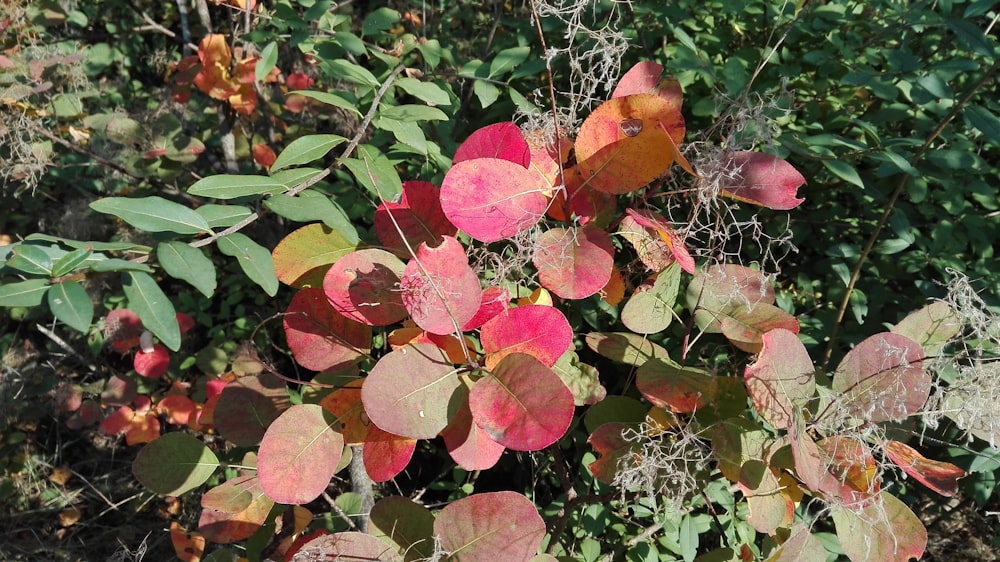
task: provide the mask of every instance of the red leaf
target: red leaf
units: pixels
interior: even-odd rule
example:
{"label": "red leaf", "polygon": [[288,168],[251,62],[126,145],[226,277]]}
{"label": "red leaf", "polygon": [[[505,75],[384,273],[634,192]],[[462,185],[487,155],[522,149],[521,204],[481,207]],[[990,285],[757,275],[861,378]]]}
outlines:
{"label": "red leaf", "polygon": [[392,351],[381,358],[364,380],[361,397],[369,419],[384,431],[416,439],[429,439],[435,437],[449,422],[449,405],[455,392],[461,384],[453,366],[439,347],[421,342]]}
{"label": "red leaf", "polygon": [[477,240],[488,243],[512,237],[536,224],[545,214],[547,203],[544,193],[550,188],[541,176],[516,163],[495,158],[479,158],[456,163],[447,173],[441,186],[441,208],[451,223]]}
{"label": "red leaf", "polygon": [[170,359],[169,352],[164,345],[158,343],[153,345],[153,352],[147,353],[140,350],[136,354],[133,361],[133,366],[137,373],[148,378],[158,378],[166,372],[169,366]]}
{"label": "red leaf", "polygon": [[614,194],[621,194],[634,191],[648,184],[666,171],[678,155],[676,147],[684,141],[685,125],[680,110],[671,103],[652,94],[636,94],[606,101],[596,108],[582,124],[575,145],[578,167],[584,178],[595,189]]}
{"label": "red leaf", "polygon": [[712,402],[717,392],[718,384],[717,378],[702,370],[690,367],[683,367],[661,359],[651,359],[640,366],[637,373],[636,384],[638,390],[656,406],[669,409],[677,413],[690,413],[702,408]]}
{"label": "red leaf", "polygon": [[384,201],[379,204],[375,212],[374,225],[377,236],[382,243],[389,248],[407,255],[409,251],[403,241],[403,235],[413,251],[422,243],[426,243],[431,246],[439,245],[442,236],[455,236],[457,228],[450,222],[442,210],[440,189],[432,183],[421,181],[407,181],[402,184],[402,196],[399,203]]}
{"label": "red leaf", "polygon": [[857,439],[840,436],[831,436],[818,442],[817,445],[827,458],[826,465],[828,470],[837,480],[839,487],[833,495],[840,505],[856,508],[866,505],[879,493],[881,484],[878,468],[867,444]]}
{"label": "red leaf", "polygon": [[482,158],[496,158],[512,162],[526,168],[530,165],[530,149],[518,126],[511,122],[501,122],[482,127],[471,134],[458,148],[453,159],[453,165],[464,161]]}
{"label": "red leaf", "polygon": [[210,542],[224,544],[245,540],[260,530],[275,503],[264,494],[256,475],[246,475],[230,480],[220,486],[232,487],[236,489],[234,493],[248,495],[246,506],[234,513],[213,509],[205,505],[203,495],[202,512],[199,521],[199,530]]}
{"label": "red leaf", "polygon": [[479,308],[482,294],[477,275],[469,266],[464,246],[456,239],[447,235],[437,248],[421,244],[415,256],[406,266],[400,282],[403,303],[417,325],[429,332],[437,334],[446,334],[454,332],[474,317]]}
{"label": "red leaf", "polygon": [[104,336],[113,350],[124,353],[139,345],[139,337],[143,330],[142,322],[135,313],[127,309],[116,309],[109,312],[104,322]]}
{"label": "red leaf", "polygon": [[660,217],[650,212],[627,209],[626,212],[641,226],[652,229],[663,241],[683,270],[691,274],[695,274],[695,262],[686,248],[682,237],[673,229],[671,225]]}
{"label": "red leaf", "polygon": [[316,499],[327,486],[339,463],[344,447],[343,436],[332,428],[337,423],[334,416],[316,404],[301,404],[290,407],[269,426],[261,442],[258,454],[258,476],[262,489],[267,496],[276,502],[290,504],[304,504]]}
{"label": "red leaf", "polygon": [[319,402],[322,407],[336,416],[341,425],[341,430],[346,444],[351,445],[363,444],[369,428],[373,427],[365,413],[361,398],[361,389],[364,379],[356,379],[351,381],[323,397]]}
{"label": "red leaf", "polygon": [[805,183],[805,178],[785,160],[768,154],[746,151],[737,151],[729,154],[731,161],[729,168],[731,178],[722,188],[721,193],[738,200],[777,210],[790,210],[802,203],[805,199],[795,197],[798,187]]}
{"label": "red leaf", "polygon": [[563,169],[564,174],[568,172],[566,165],[573,146],[573,141],[564,136],[560,136],[558,140],[551,140],[541,129],[528,134],[526,140],[530,149],[530,168],[542,176],[546,184],[554,187],[564,183],[564,179],[560,178],[560,169]]}
{"label": "red leaf", "polygon": [[546,532],[545,525],[532,502],[522,495],[514,492],[503,491],[472,495],[449,504],[438,513],[433,526],[434,536],[440,536],[443,550],[452,553],[460,553],[461,562],[527,561],[537,554]]}
{"label": "red leaf", "polygon": [[552,370],[533,357],[522,353],[515,353],[505,357],[492,371],[491,375],[476,382],[470,391],[469,402],[474,421],[496,442],[510,449],[522,451],[539,450],[555,442],[566,433],[574,413],[574,399],[570,390]]}
{"label": "red leaf", "polygon": [[466,471],[485,470],[494,467],[506,448],[492,440],[484,430],[474,423],[468,400],[464,399],[455,415],[444,430],[440,433],[444,440],[447,449],[453,460]]}
{"label": "red leaf", "polygon": [[286,84],[290,90],[306,90],[314,84],[314,80],[303,72],[292,72],[286,79]]}
{"label": "red leaf", "polygon": [[343,562],[401,562],[403,558],[393,551],[393,547],[382,540],[371,535],[358,532],[343,532],[332,534],[322,529],[297,540],[285,555],[284,562],[315,561],[325,560]]}
{"label": "red leaf", "polygon": [[337,312],[330,304],[321,288],[303,289],[296,293],[288,307],[283,322],[288,345],[298,363],[307,369],[319,371],[341,367],[354,363],[364,357],[371,344],[371,327],[351,320]]}
{"label": "red leaf", "polygon": [[255,144],[252,148],[252,155],[255,162],[259,165],[265,168],[268,168],[273,165],[277,157],[273,149],[271,149],[267,144]]}
{"label": "red leaf", "polygon": [[601,425],[591,433],[588,442],[598,455],[597,460],[587,465],[592,474],[601,481],[609,484],[613,482],[620,467],[624,467],[627,459],[631,460],[633,449],[641,447],[639,444],[631,443],[624,438],[623,432],[630,425],[620,422],[609,422]]}
{"label": "red leaf", "polygon": [[775,329],[782,329],[795,333],[799,333],[799,323],[795,317],[774,305],[763,303],[758,303],[751,306],[742,307],[721,318],[721,329],[723,334],[736,348],[749,353],[760,353],[763,343],[763,334]]}
{"label": "red leaf", "polygon": [[509,292],[505,289],[500,287],[493,286],[483,289],[480,306],[473,318],[466,322],[462,327],[462,331],[470,331],[480,328],[484,323],[502,313],[508,308],[510,300]]}
{"label": "red leaf", "polygon": [[905,444],[897,441],[889,440],[884,447],[886,455],[907,474],[939,494],[949,497],[954,496],[957,492],[957,480],[966,475],[965,471],[953,464],[945,462],[928,459],[912,448]]}
{"label": "red leaf", "polygon": [[405,318],[408,314],[399,291],[400,278],[403,274],[405,266],[395,255],[381,249],[365,249],[352,252],[342,257],[330,267],[323,280],[323,290],[335,310],[354,321],[374,326],[383,326],[398,322]]}
{"label": "red leaf", "polygon": [[187,425],[197,412],[197,406],[189,397],[182,395],[169,395],[160,400],[156,406],[157,413],[166,416],[169,423],[176,425]]}
{"label": "red leaf", "polygon": [[573,331],[563,313],[554,307],[541,305],[526,305],[510,309],[487,322],[482,326],[480,339],[486,354],[486,365],[489,370],[506,356],[513,353],[523,353],[533,356],[548,367],[553,366],[564,352],[572,345]]}
{"label": "red leaf", "polygon": [[614,264],[613,255],[614,249],[609,236],[603,229],[588,226],[577,229],[551,228],[537,238],[533,257],[533,262],[538,271],[540,284],[564,299],[582,299],[600,291],[609,282]]}
{"label": "red leaf", "polygon": [[923,368],[924,353],[919,344],[902,335],[886,332],[867,338],[849,351],[838,366],[833,376],[832,389],[843,394],[842,403],[851,415],[875,422],[898,420],[917,413],[927,401],[932,383],[931,376]]}
{"label": "red leaf", "polygon": [[170,525],[170,539],[176,555],[183,562],[199,562],[204,552],[206,541],[205,537],[198,533],[191,533],[186,531],[174,520]]}
{"label": "red leaf", "polygon": [[363,460],[367,473],[374,482],[384,482],[392,479],[404,469],[411,459],[418,440],[397,435],[383,431],[377,425],[369,426],[363,449]]}
{"label": "red leaf", "polygon": [[646,93],[656,95],[678,108],[682,107],[683,94],[678,81],[671,77],[661,81],[662,68],[660,64],[650,61],[642,61],[635,65],[621,77],[618,84],[611,97],[615,98],[624,97],[629,95]]}
{"label": "red leaf", "polygon": [[764,334],[762,348],[756,362],[745,369],[744,377],[748,392],[759,415],[777,429],[786,429],[791,422],[793,410],[801,410],[813,396],[815,392],[814,366],[803,344],[793,332],[783,329],[775,329]]}

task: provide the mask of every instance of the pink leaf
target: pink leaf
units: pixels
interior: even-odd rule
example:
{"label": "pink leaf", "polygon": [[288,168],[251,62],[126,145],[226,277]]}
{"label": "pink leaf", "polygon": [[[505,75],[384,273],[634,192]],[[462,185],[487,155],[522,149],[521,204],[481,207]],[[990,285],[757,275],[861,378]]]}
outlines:
{"label": "pink leaf", "polygon": [[564,299],[582,299],[598,292],[609,282],[614,264],[613,257],[614,250],[609,235],[602,229],[587,226],[579,229],[552,228],[543,233],[536,241],[533,257],[534,264],[538,271],[540,284]]}
{"label": "pink leaf", "polygon": [[650,61],[642,61],[635,65],[621,77],[618,84],[611,97],[616,98],[636,94],[647,93],[656,95],[666,100],[676,107],[681,108],[683,96],[678,80],[672,78],[668,78],[661,81],[662,68],[660,64]]}
{"label": "pink leaf", "polygon": [[634,464],[632,453],[642,445],[626,440],[623,435],[624,430],[628,428],[628,424],[620,422],[609,422],[601,425],[592,432],[587,441],[598,455],[598,459],[587,465],[592,474],[601,481],[609,484],[613,482],[619,469]]}
{"label": "pink leaf", "polygon": [[705,332],[718,333],[722,331],[722,319],[743,307],[751,307],[759,303],[773,304],[775,300],[774,291],[765,273],[741,265],[731,264],[723,264],[708,267],[699,271],[692,279],[687,288],[686,297],[688,308],[694,310],[696,324]]}
{"label": "pink leaf", "polygon": [[635,220],[641,226],[652,229],[663,241],[683,270],[691,274],[695,274],[695,263],[684,244],[684,240],[672,227],[669,223],[653,213],[646,211],[637,211],[633,209],[626,209],[627,214]]}
{"label": "pink leaf", "polygon": [[364,249],[352,252],[342,257],[330,267],[324,278],[323,289],[333,308],[351,320],[374,326],[383,326],[399,322],[409,314],[403,304],[398,285],[405,266],[395,255],[381,249]]}
{"label": "pink leaf", "polygon": [[283,321],[287,343],[297,362],[305,368],[316,371],[320,371],[349,365],[363,358],[371,344],[371,327],[351,320],[337,312],[330,304],[322,288],[311,288],[298,291],[292,299]]}
{"label": "pink leaf", "polygon": [[543,177],[516,163],[496,158],[478,158],[457,163],[447,173],[441,186],[441,207],[451,223],[477,240],[488,243],[512,237],[536,224],[545,213],[547,202],[543,193],[549,189]]}
{"label": "pink leaf", "polygon": [[392,479],[404,469],[412,457],[416,444],[416,439],[404,437],[383,431],[376,425],[372,425],[368,430],[363,449],[363,461],[367,472],[374,482],[384,482]]}
{"label": "pink leaf", "polygon": [[832,389],[843,394],[843,406],[854,416],[875,422],[898,420],[917,413],[927,400],[931,387],[931,377],[923,368],[924,353],[920,345],[906,337],[895,333],[885,332],[870,337],[858,344],[842,359],[833,376]]}
{"label": "pink leaf", "polygon": [[415,256],[406,266],[400,282],[403,303],[417,325],[428,332],[442,335],[454,332],[474,317],[480,306],[482,293],[477,275],[469,266],[464,247],[454,237],[443,237],[443,241],[437,248],[421,244]]}
{"label": "pink leaf", "polygon": [[506,289],[499,287],[494,286],[483,289],[480,306],[473,318],[466,322],[462,327],[462,331],[470,331],[480,328],[484,323],[505,311],[509,307],[510,297],[509,293]]}
{"label": "pink leaf", "polygon": [[503,491],[472,495],[449,504],[438,513],[433,525],[434,535],[440,536],[443,550],[452,553],[460,553],[460,562],[528,561],[537,553],[546,531],[544,523],[532,502],[522,495],[514,492]]}
{"label": "pink leaf", "polygon": [[441,433],[448,451],[453,460],[465,470],[485,470],[493,467],[501,457],[505,447],[492,440],[484,430],[474,423],[467,399],[462,401],[458,411],[448,425]]}
{"label": "pink leaf", "polygon": [[541,305],[526,305],[513,308],[495,317],[483,325],[481,332],[481,340],[484,351],[487,355],[486,362],[487,368],[491,368],[511,353],[525,353],[533,356],[548,367],[553,366],[564,352],[572,345],[573,331],[562,312],[553,307]]}
{"label": "pink leaf", "polygon": [[759,415],[777,429],[786,429],[791,421],[792,411],[802,409],[815,394],[814,366],[803,344],[793,332],[783,329],[775,329],[764,334],[762,348],[756,362],[745,369],[744,376],[748,392]]}
{"label": "pink leaf", "polygon": [[382,357],[364,380],[361,396],[365,411],[372,422],[384,431],[416,439],[429,439],[435,437],[449,422],[449,405],[453,395],[461,384],[454,368],[441,349],[431,344],[419,343],[397,349]]}
{"label": "pink leaf", "polygon": [[574,399],[570,390],[552,370],[533,357],[522,353],[515,353],[505,357],[492,371],[492,375],[476,382],[470,391],[469,402],[474,421],[496,442],[510,449],[524,451],[539,450],[555,442],[565,434],[573,417],[574,409]]}
{"label": "pink leaf", "polygon": [[464,161],[482,158],[495,158],[512,162],[526,168],[530,165],[530,149],[518,126],[511,122],[501,122],[482,127],[471,134],[458,148],[453,159],[453,165]]}
{"label": "pink leaf", "polygon": [[154,344],[152,352],[148,353],[141,351],[137,352],[134,358],[133,366],[137,373],[146,378],[159,378],[166,372],[169,366],[170,359],[169,352],[164,345],[158,343]]}
{"label": "pink leaf", "polygon": [[429,245],[438,245],[442,236],[454,236],[457,230],[448,220],[441,207],[439,187],[424,181],[407,181],[402,184],[402,197],[399,203],[384,201],[377,207],[374,219],[374,227],[380,241],[386,246],[398,252],[408,252],[403,241],[404,235],[410,247],[415,250],[420,244],[425,242]]}
{"label": "pink leaf", "polygon": [[730,170],[734,175],[722,188],[722,193],[738,200],[777,210],[790,210],[802,203],[804,199],[795,197],[798,187],[805,183],[805,178],[785,160],[768,154],[746,151],[737,151],[729,154],[731,159]]}
{"label": "pink leaf", "polygon": [[275,502],[290,504],[304,504],[316,499],[328,485],[340,461],[344,445],[342,435],[332,429],[337,422],[335,417],[316,404],[301,404],[290,407],[269,426],[261,442],[258,454],[258,476],[263,492]]}
{"label": "pink leaf", "polygon": [[721,329],[723,334],[736,348],[749,353],[760,353],[763,343],[762,336],[769,331],[780,328],[795,333],[799,333],[799,323],[795,317],[774,305],[763,303],[756,303],[755,305],[738,308],[728,315],[723,316],[721,320]]}
{"label": "pink leaf", "polygon": [[929,488],[944,496],[951,497],[957,493],[957,480],[966,475],[965,471],[953,464],[945,462],[928,459],[912,448],[905,444],[897,441],[889,440],[884,447],[886,455],[905,472]]}
{"label": "pink leaf", "polygon": [[342,532],[331,534],[324,528],[311,534],[301,538],[291,546],[283,559],[290,562],[309,561],[365,562],[373,561],[386,562],[402,562],[403,558],[398,554],[390,544],[371,535],[358,532]]}

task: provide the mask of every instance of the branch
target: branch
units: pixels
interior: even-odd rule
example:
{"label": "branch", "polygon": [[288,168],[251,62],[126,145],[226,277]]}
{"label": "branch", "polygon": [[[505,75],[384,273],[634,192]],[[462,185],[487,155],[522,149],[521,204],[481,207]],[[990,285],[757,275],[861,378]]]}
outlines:
{"label": "branch", "polygon": [[[341,166],[341,160],[351,155],[359,144],[376,113],[382,99],[393,82],[405,68],[401,65],[392,72],[376,93],[370,109],[363,119],[357,132],[344,150],[334,163],[324,169],[317,175],[288,190],[285,194],[293,196],[316,184]],[[188,244],[192,247],[198,248],[212,243],[218,239],[239,231],[260,218],[260,213],[254,212],[241,221],[226,229],[206,238],[194,241]]]}

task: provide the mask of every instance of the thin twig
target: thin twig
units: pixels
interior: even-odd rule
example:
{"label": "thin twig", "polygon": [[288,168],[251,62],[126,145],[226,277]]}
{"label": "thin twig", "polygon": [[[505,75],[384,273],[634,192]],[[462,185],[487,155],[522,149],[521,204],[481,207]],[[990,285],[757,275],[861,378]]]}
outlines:
{"label": "thin twig", "polygon": [[88,367],[91,372],[97,372],[97,367],[74,349],[66,342],[52,331],[41,324],[35,324],[36,329],[46,336],[58,346]]}

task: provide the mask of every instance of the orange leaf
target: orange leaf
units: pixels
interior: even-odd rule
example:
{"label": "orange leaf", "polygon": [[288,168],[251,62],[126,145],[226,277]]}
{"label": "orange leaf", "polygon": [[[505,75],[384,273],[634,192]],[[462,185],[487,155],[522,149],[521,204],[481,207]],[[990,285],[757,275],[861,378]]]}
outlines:
{"label": "orange leaf", "polygon": [[170,535],[172,544],[178,559],[184,562],[199,562],[204,552],[206,541],[205,537],[198,533],[187,532],[175,521],[170,524]]}
{"label": "orange leaf", "polygon": [[950,497],[957,493],[957,480],[967,474],[964,470],[950,463],[928,459],[924,457],[918,452],[904,443],[890,440],[884,447],[886,455],[907,474],[911,476],[929,488],[942,495]]}

